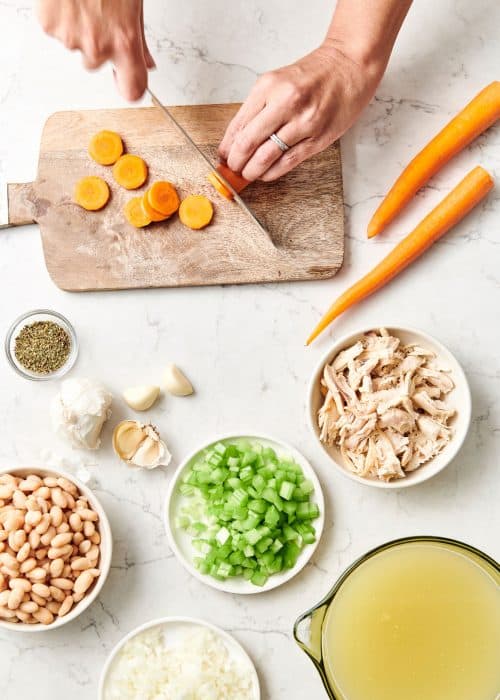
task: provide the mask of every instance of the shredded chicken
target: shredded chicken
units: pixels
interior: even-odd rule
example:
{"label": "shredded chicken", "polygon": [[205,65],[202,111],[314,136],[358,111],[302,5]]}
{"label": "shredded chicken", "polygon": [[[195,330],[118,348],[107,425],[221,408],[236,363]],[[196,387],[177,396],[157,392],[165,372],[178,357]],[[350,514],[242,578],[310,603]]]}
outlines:
{"label": "shredded chicken", "polygon": [[390,335],[385,328],[365,334],[364,338],[339,353],[330,364],[325,366],[321,382],[324,401],[318,415],[321,442],[338,447],[349,469],[360,476],[385,480],[401,478],[436,456],[451,441],[452,431],[449,424],[456,411],[447,403],[448,395],[455,387],[448,371],[438,366],[433,352],[414,344],[403,345],[398,338]]}

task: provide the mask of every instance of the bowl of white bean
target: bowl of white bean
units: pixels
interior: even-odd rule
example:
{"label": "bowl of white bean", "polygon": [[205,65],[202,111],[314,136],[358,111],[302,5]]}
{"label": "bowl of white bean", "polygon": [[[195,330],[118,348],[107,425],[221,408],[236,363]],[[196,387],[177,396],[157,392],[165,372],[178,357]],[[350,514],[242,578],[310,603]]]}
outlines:
{"label": "bowl of white bean", "polygon": [[105,511],[92,491],[73,476],[55,468],[0,468],[0,627],[19,632],[35,632],[58,628],[79,616],[99,595],[110,569],[112,550],[112,535]]}

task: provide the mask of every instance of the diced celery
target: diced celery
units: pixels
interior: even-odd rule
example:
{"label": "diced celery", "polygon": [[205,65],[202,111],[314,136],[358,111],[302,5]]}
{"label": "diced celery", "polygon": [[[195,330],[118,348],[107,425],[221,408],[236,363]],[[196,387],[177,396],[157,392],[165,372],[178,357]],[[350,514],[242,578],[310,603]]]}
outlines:
{"label": "diced celery", "polygon": [[239,473],[239,477],[241,481],[245,484],[251,481],[254,473],[252,467],[250,466],[246,466],[241,469]]}
{"label": "diced celery", "polygon": [[285,546],[283,550],[283,564],[284,568],[290,569],[294,567],[298,557],[300,550],[299,546],[293,542],[288,542]]}
{"label": "diced celery", "polygon": [[279,496],[284,499],[288,501],[292,499],[293,494],[296,487],[293,483],[287,481],[283,481],[279,492]]}
{"label": "diced celery", "polygon": [[225,445],[223,443],[219,442],[213,447],[213,451],[217,453],[222,456],[225,456],[227,450]]}
{"label": "diced celery", "polygon": [[244,536],[249,545],[254,545],[263,537],[257,529],[253,528],[244,533]]}
{"label": "diced celery", "polygon": [[245,452],[244,452],[241,463],[243,467],[253,464],[256,461],[257,457],[257,453],[253,450],[249,450]]}
{"label": "diced celery", "polygon": [[280,519],[280,513],[274,505],[271,505],[267,510],[265,516],[265,523],[271,527],[275,527],[279,523]]}
{"label": "diced celery", "polygon": [[268,576],[262,571],[258,571],[260,570],[254,572],[250,580],[255,585],[260,587],[264,586],[268,579]]}
{"label": "diced celery", "polygon": [[255,499],[248,502],[248,509],[256,513],[260,513],[261,514],[265,513],[268,508],[266,501],[262,499]]}
{"label": "diced celery", "polygon": [[226,527],[222,527],[218,532],[216,536],[216,540],[220,543],[219,544],[223,545],[227,542],[230,537],[230,533],[228,529]]}
{"label": "diced celery", "polygon": [[192,559],[198,570],[219,580],[241,576],[259,586],[264,585],[270,575],[294,566],[303,547],[315,541],[316,533],[311,521],[319,515],[318,505],[310,501],[314,488],[312,482],[304,477],[301,467],[292,460],[280,458],[272,448],[263,446],[258,442],[241,439],[232,443],[217,443],[194,461],[183,477],[178,491],[185,497],[175,519],[175,526],[186,531],[192,538],[192,546],[198,555]]}
{"label": "diced celery", "polygon": [[273,542],[273,539],[270,537],[263,537],[257,544],[255,548],[261,554],[268,550],[270,546]]}

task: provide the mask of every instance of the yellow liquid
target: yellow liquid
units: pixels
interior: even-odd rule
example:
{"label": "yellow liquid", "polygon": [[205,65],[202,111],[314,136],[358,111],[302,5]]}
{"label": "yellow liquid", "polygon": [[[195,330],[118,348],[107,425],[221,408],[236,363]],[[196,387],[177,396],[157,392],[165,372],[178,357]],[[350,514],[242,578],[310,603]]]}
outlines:
{"label": "yellow liquid", "polygon": [[327,677],[337,697],[342,700],[495,700],[500,697],[500,582],[498,572],[471,554],[445,544],[426,542],[402,544],[381,552],[360,565],[343,584],[327,610],[322,631],[322,652]]}

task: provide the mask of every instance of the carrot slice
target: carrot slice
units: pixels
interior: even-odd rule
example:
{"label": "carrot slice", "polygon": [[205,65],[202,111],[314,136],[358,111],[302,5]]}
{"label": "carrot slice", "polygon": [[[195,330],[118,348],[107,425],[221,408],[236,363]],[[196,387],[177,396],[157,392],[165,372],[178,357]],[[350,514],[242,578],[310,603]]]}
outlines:
{"label": "carrot slice", "polygon": [[148,196],[148,190],[142,195],[142,206],[146,215],[149,217],[152,222],[159,222],[163,221],[168,218],[168,217],[154,209],[149,203]]}
{"label": "carrot slice", "polygon": [[135,155],[127,154],[121,156],[114,165],[113,170],[113,175],[117,183],[129,190],[136,189],[144,184],[147,178],[148,172],[147,166],[143,159]]}
{"label": "carrot slice", "polygon": [[108,184],[102,178],[95,176],[89,176],[83,178],[76,183],[74,190],[74,201],[83,208],[90,211],[96,211],[102,209],[108,202],[110,195]]}
{"label": "carrot slice", "polygon": [[222,175],[225,179],[233,188],[238,193],[251,183],[240,175],[232,171],[224,164],[220,163],[217,167],[217,172],[213,171],[207,175],[207,179],[222,196],[229,200],[233,199],[233,193],[227,187],[222,180],[218,177],[218,173]]}
{"label": "carrot slice", "polygon": [[107,130],[102,130],[93,136],[88,147],[88,153],[96,162],[102,165],[109,165],[113,164],[119,159],[123,152],[123,143],[121,137],[115,132]]}
{"label": "carrot slice", "polygon": [[153,209],[167,217],[173,214],[178,210],[180,202],[178,194],[173,184],[166,181],[157,181],[152,185],[147,194],[149,204]]}
{"label": "carrot slice", "polygon": [[421,187],[453,157],[500,118],[500,81],[494,81],[474,97],[459,114],[452,119],[413,159],[403,171],[377,209],[368,226],[368,238],[372,238],[382,231],[401,211]]}
{"label": "carrot slice", "polygon": [[137,228],[141,228],[150,224],[151,220],[147,215],[142,205],[142,197],[134,197],[127,202],[124,208],[124,213],[126,218],[131,225]]}
{"label": "carrot slice", "polygon": [[334,320],[346,310],[383,286],[412,262],[471,211],[486,195],[492,188],[494,183],[490,174],[481,167],[476,167],[423,219],[411,233],[407,236],[370,272],[340,296],[326,313],[307,340],[308,345]]}
{"label": "carrot slice", "polygon": [[233,199],[233,194],[219,178],[216,172],[212,171],[207,175],[207,179],[217,191],[220,194],[225,198],[229,200]]}
{"label": "carrot slice", "polygon": [[209,199],[203,195],[190,195],[181,202],[179,209],[179,218],[184,225],[192,229],[197,230],[203,228],[209,224],[213,216],[213,206]]}

